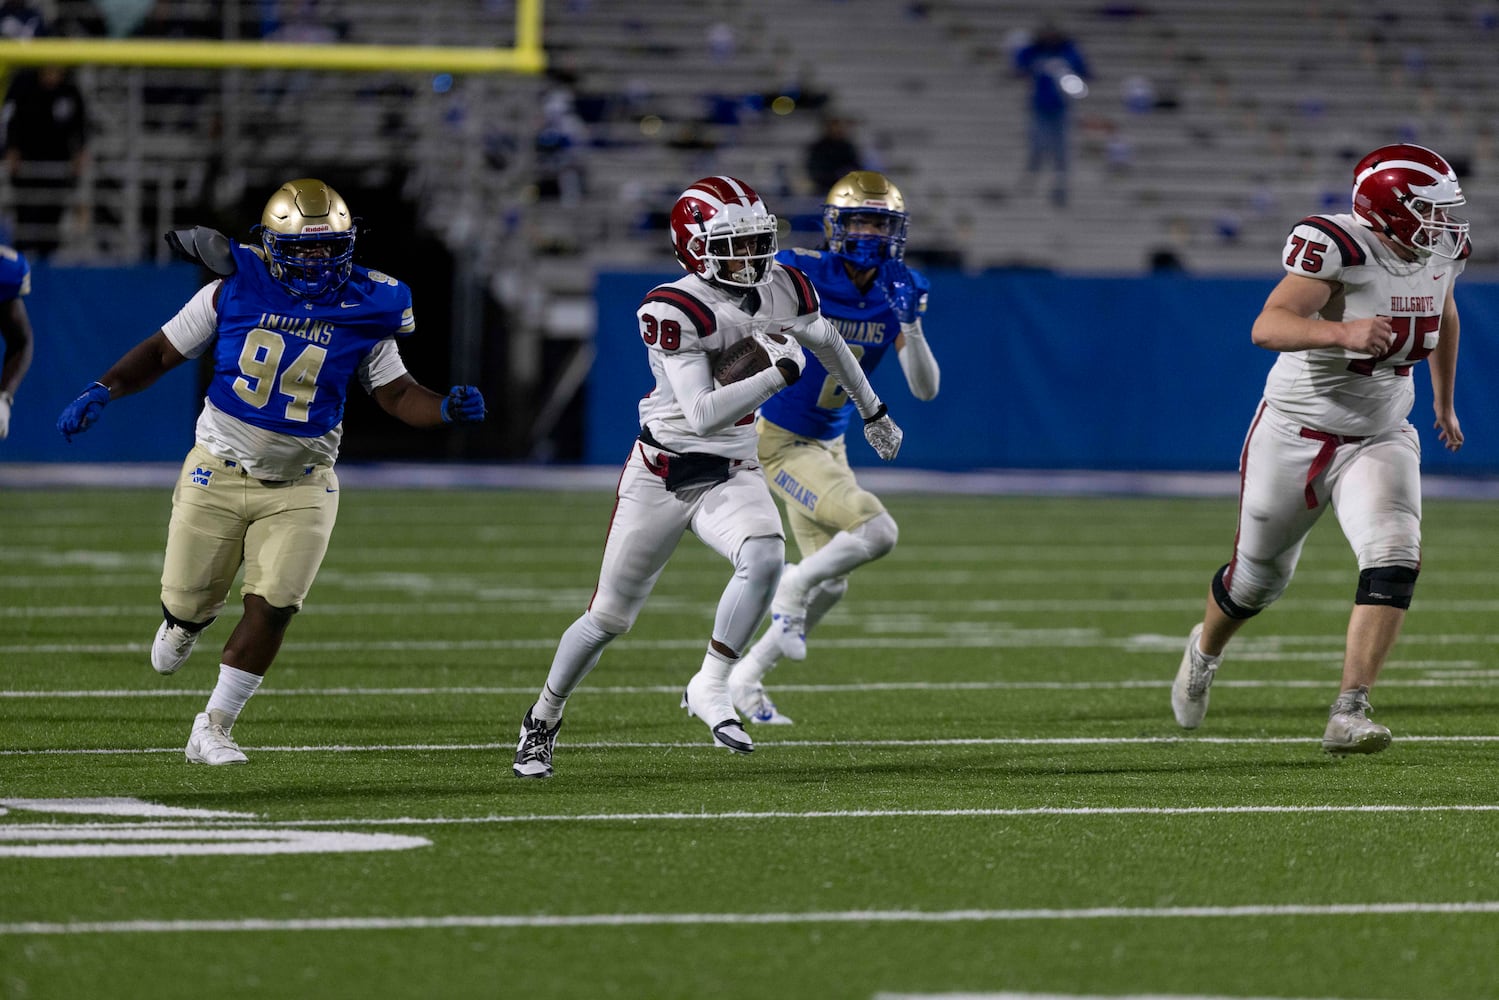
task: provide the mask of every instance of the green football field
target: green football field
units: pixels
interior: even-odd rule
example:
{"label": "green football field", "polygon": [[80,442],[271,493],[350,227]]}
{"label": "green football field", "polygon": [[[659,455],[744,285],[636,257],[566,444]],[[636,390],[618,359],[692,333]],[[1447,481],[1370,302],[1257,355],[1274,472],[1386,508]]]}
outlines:
{"label": "green football field", "polygon": [[1204,728],[1183,734],[1170,717],[1168,687],[1212,573],[1230,554],[1234,508],[1226,499],[886,496],[903,532],[895,553],[855,574],[849,597],[812,637],[809,660],[777,669],[768,686],[795,726],[754,729],[756,753],[740,758],[710,746],[707,728],[678,709],[679,689],[698,666],[728,566],[690,537],[673,559],[635,631],[615,642],[569,705],[551,781],[518,781],[509,772],[519,720],[543,681],[557,638],[590,598],[612,499],[605,493],[348,490],[325,569],[266,683],[235,727],[248,767],[188,766],[181,747],[217,676],[216,655],[236,619],[232,604],[179,674],[162,679],[148,666],[169,490],[0,492],[0,998],[682,997],[1141,996],[1458,1000],[1499,996],[1499,674],[1495,661],[1499,506],[1475,501],[1427,501],[1424,570],[1406,631],[1373,696],[1375,714],[1397,737],[1385,754],[1336,760],[1318,742],[1337,683],[1356,567],[1332,517],[1317,528],[1285,600],[1247,627],[1225,661]]}

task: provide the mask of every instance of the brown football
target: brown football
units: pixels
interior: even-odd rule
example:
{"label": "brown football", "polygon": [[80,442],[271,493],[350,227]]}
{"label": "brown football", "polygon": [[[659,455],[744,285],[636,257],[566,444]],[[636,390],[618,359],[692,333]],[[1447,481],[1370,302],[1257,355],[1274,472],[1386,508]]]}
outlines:
{"label": "brown football", "polygon": [[721,385],[728,385],[738,382],[770,367],[771,361],[768,353],[758,342],[751,338],[746,338],[724,349],[711,359],[714,378]]}

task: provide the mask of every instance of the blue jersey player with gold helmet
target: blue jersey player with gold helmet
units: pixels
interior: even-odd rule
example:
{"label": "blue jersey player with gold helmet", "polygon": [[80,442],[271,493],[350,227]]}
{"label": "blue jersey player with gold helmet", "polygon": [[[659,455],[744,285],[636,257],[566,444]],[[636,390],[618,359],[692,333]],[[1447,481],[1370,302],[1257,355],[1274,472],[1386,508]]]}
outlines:
{"label": "blue jersey player with gold helmet", "polygon": [[[758,454],[773,492],[781,499],[802,559],[785,568],[773,600],[770,628],[733,669],[729,684],[736,709],[754,723],[789,724],[793,721],[777,710],[765,691],[763,678],[783,657],[801,661],[806,655],[806,635],[846,593],[850,571],[893,550],[898,526],[876,496],[860,487],[847,461],[844,434],[855,409],[841,385],[811,356],[801,379],[764,403],[760,408]],[[830,190],[822,210],[826,244],[822,250],[783,250],[777,260],[802,271],[817,289],[823,314],[836,326],[865,373],[871,373],[894,348],[913,395],[927,401],[938,394],[940,371],[921,328],[930,283],[903,262],[909,216],[901,192],[883,174],[860,170],[844,175]]]}
{"label": "blue jersey player with gold helmet", "polygon": [[161,674],[173,674],[186,662],[199,636],[223,609],[229,589],[242,567],[243,614],[223,648],[217,685],[194,722],[186,748],[188,762],[216,765],[246,762],[230,730],[274,660],[292,616],[301,608],[327,550],[338,509],[339,485],[335,470],[348,387],[355,378],[387,413],[416,428],[483,420],[484,400],[475,386],[454,386],[444,397],[418,384],[403,364],[396,341],[415,330],[410,289],[388,275],[352,263],[357,227],[344,200],[321,180],[306,178],[285,183],[270,197],[257,230],[258,245],[234,244],[217,232],[201,228],[168,234],[175,249],[219,274],[155,333],[131,349],[63,411],[57,426],[68,439],[95,423],[110,400],[141,391],[184,361],[212,353],[212,374],[195,437],[175,487],[161,589],[163,616],[150,652],[152,665]]}
{"label": "blue jersey player with gold helmet", "polygon": [[3,361],[0,365],[0,441],[8,437],[12,404],[16,392],[31,363],[33,354],[33,335],[28,314],[22,298],[30,292],[30,269],[25,257],[11,247],[0,245],[0,338],[3,342]]}

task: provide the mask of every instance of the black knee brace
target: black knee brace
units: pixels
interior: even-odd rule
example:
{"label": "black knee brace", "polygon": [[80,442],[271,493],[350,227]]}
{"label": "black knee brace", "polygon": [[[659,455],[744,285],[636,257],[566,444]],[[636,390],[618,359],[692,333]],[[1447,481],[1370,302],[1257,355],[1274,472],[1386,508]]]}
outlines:
{"label": "black knee brace", "polygon": [[191,622],[174,616],[163,603],[162,608],[164,618],[168,623],[191,633],[196,633],[210,625],[216,620],[216,616],[210,618],[203,622]]}
{"label": "black knee brace", "polygon": [[1373,567],[1360,572],[1355,601],[1356,605],[1376,605],[1408,609],[1411,604],[1415,583],[1420,570],[1404,566]]}
{"label": "black knee brace", "polygon": [[1217,571],[1212,580],[1211,589],[1214,600],[1222,612],[1232,619],[1243,620],[1251,618],[1259,613],[1261,609],[1247,609],[1233,601],[1223,580],[1224,576],[1230,565],[1226,564]]}

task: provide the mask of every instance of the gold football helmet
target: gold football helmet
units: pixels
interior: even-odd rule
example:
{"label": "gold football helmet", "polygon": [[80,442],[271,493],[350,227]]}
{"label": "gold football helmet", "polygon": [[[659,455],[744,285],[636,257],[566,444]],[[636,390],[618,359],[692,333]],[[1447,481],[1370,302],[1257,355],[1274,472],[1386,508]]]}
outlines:
{"label": "gold football helmet", "polygon": [[873,268],[890,259],[903,260],[909,218],[901,192],[888,178],[879,172],[859,170],[847,174],[836,182],[828,192],[823,209],[823,226],[829,249],[861,268]]}
{"label": "gold football helmet", "polygon": [[266,204],[258,230],[270,274],[296,296],[315,298],[338,289],[350,276],[357,228],[345,202],[330,186],[317,179],[303,178],[286,182],[274,192]]}

